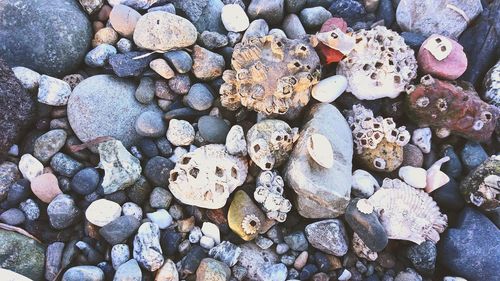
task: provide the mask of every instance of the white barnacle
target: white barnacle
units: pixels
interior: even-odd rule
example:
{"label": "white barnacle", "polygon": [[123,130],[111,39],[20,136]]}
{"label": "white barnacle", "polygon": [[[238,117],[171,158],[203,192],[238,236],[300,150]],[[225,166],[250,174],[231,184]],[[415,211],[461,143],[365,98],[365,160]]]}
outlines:
{"label": "white barnacle", "polygon": [[445,99],[443,98],[439,98],[436,103],[436,105],[439,111],[446,111],[448,107],[448,105]]}
{"label": "white barnacle", "polygon": [[385,169],[386,165],[386,161],[383,159],[379,157],[378,157],[374,159],[373,164],[376,168],[381,170]]}
{"label": "white barnacle", "polygon": [[361,199],[356,203],[356,207],[358,210],[359,211],[364,214],[371,214],[373,211],[373,207],[371,203],[366,199]]}
{"label": "white barnacle", "polygon": [[484,125],[484,122],[481,120],[476,120],[473,125],[473,130],[478,131],[482,129]]}
{"label": "white barnacle", "polygon": [[437,129],[435,131],[437,137],[440,138],[444,138],[448,137],[451,133],[451,131],[447,128],[443,128],[445,127]]}
{"label": "white barnacle", "polygon": [[249,214],[244,217],[241,223],[241,226],[245,234],[250,235],[252,235],[256,233],[260,230],[261,224],[261,223],[258,217],[252,214]]}
{"label": "white barnacle", "polygon": [[428,106],[430,102],[429,98],[425,96],[421,97],[416,100],[416,105],[419,107],[424,108]]}

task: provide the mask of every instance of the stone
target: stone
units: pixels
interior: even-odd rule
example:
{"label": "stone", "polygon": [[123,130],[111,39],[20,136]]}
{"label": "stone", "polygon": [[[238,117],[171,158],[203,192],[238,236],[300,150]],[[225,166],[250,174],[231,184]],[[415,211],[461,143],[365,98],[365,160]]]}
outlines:
{"label": "stone", "polygon": [[464,198],[463,198],[459,188],[459,184],[452,178],[450,178],[450,181],[443,186],[433,191],[431,195],[436,202],[440,208],[446,210],[458,211],[462,210],[465,204]]}
{"label": "stone", "polygon": [[136,232],[140,225],[140,221],[134,217],[130,215],[124,215],[107,224],[99,230],[99,234],[111,245],[115,245],[121,243],[125,241]]}
{"label": "stone", "polygon": [[227,217],[229,228],[245,241],[249,241],[255,238],[263,230],[263,226],[266,222],[266,218],[264,214],[261,210],[244,191],[241,190],[236,192],[230,205]]}
{"label": "stone", "polygon": [[14,208],[7,210],[0,215],[0,221],[4,223],[9,225],[13,225],[13,226],[22,224],[25,220],[26,219],[24,214],[21,210]]}
{"label": "stone", "polygon": [[197,34],[195,26],[187,20],[179,16],[169,13],[161,11],[156,11],[147,13],[140,18],[136,25],[133,38],[136,45],[141,48],[154,51],[168,51],[174,49],[178,49],[190,46],[194,44],[197,38]]}
{"label": "stone", "polygon": [[[354,252],[358,257],[366,259],[369,261],[373,261],[377,260],[378,256],[377,252],[372,251],[363,241],[356,232],[354,232],[352,238],[352,248]],[[339,267],[341,266],[340,264]]]}
{"label": "stone", "polygon": [[114,220],[120,217],[122,209],[120,205],[112,201],[105,199],[100,199],[91,203],[89,207],[86,209],[85,214],[87,220],[94,225],[99,226],[97,227],[102,227]]}
{"label": "stone", "polygon": [[393,26],[394,23],[396,19],[395,16],[395,8],[393,5],[392,0],[380,0],[380,2],[378,8],[376,12],[376,19],[379,20],[384,20],[383,24],[388,27]]}
{"label": "stone", "polygon": [[[318,52],[321,56],[326,64],[328,64],[336,62],[340,62],[345,56],[346,50],[341,51],[331,47],[325,44],[320,41],[317,47]],[[326,32],[330,32],[334,31],[338,32],[342,32],[344,34],[336,34],[340,35],[346,39],[343,41],[349,43],[349,38],[351,37],[346,37],[347,33],[347,29],[348,27],[346,22],[341,18],[334,17],[336,18],[331,18],[325,21],[321,27],[320,31],[321,33]]]}
{"label": "stone", "polygon": [[243,129],[240,125],[233,125],[227,134],[225,143],[226,149],[229,154],[240,156],[246,156],[247,154],[247,145]]}
{"label": "stone", "polygon": [[307,251],[302,251],[297,257],[293,265],[295,269],[300,270],[302,270],[306,264],[309,255]]}
{"label": "stone", "polygon": [[195,25],[197,30],[201,33],[204,31],[212,31],[220,33],[225,33],[224,26],[221,19],[221,15],[224,4],[221,0],[201,0],[203,1],[196,0],[194,1],[176,0],[176,2],[182,1],[183,2],[200,2],[206,4],[202,10],[200,16],[196,20],[192,20],[193,24]]}
{"label": "stone", "polygon": [[205,81],[209,81],[221,76],[225,68],[225,63],[224,59],[221,55],[217,54],[197,45],[193,46],[193,54],[192,52],[193,61],[192,72],[196,78]]}
{"label": "stone", "polygon": [[234,244],[228,241],[222,241],[221,243],[210,249],[209,254],[209,256],[224,263],[229,266],[232,267],[236,264],[241,253],[241,248]]}
{"label": "stone", "polygon": [[162,114],[156,111],[146,111],[141,113],[137,119],[135,123],[135,129],[138,134],[145,137],[159,137],[165,135],[167,128],[162,118]]}
{"label": "stone", "polygon": [[427,38],[417,33],[411,32],[401,32],[401,34],[400,34],[403,38],[406,44],[410,47],[417,53],[423,43]]}
{"label": "stone", "polygon": [[424,41],[421,46],[417,56],[417,60],[420,70],[425,74],[430,74],[434,77],[449,80],[454,80],[460,77],[467,70],[467,58],[462,46],[453,39],[435,34],[433,34]]}
{"label": "stone", "polygon": [[284,237],[285,242],[290,248],[291,249],[295,251],[305,251],[307,250],[309,245],[308,240],[302,231],[295,231]]}
{"label": "stone", "polygon": [[159,11],[163,11],[168,12],[174,14],[176,14],[176,10],[173,4],[172,3],[168,3],[160,6],[152,7],[148,9],[148,12]]}
{"label": "stone", "polygon": [[303,9],[300,13],[300,19],[305,28],[309,30],[316,30],[320,28],[326,20],[327,20],[332,17],[332,15],[328,10],[323,7],[319,6],[320,7],[315,7]]}
{"label": "stone", "polygon": [[104,273],[99,267],[95,266],[86,265],[82,265],[80,266],[75,266],[70,268],[66,271],[62,277],[62,281],[75,281],[79,280],[98,281],[104,281],[105,277]]}
{"label": "stone", "polygon": [[201,247],[197,245],[196,245],[190,249],[185,256],[181,262],[181,264],[180,271],[181,275],[190,275],[195,273],[200,264],[203,259],[207,256],[205,250]]}
{"label": "stone", "polygon": [[284,281],[287,279],[287,275],[288,271],[286,266],[282,263],[277,263],[279,264],[274,264],[263,268],[257,272],[257,279],[254,280],[262,281],[269,280]]}
{"label": "stone", "polygon": [[160,238],[160,231],[158,226],[153,223],[147,222],[142,224],[139,228],[137,233],[134,239],[133,246],[133,257],[141,266],[147,270],[152,272],[157,270],[163,265],[164,259],[162,255],[162,251],[159,240]]}
{"label": "stone", "polygon": [[420,128],[413,131],[412,138],[412,143],[421,149],[422,152],[427,154],[430,153],[431,149],[431,141],[432,133],[430,128],[426,127],[427,128]]}
{"label": "stone", "polygon": [[131,216],[137,219],[138,220],[142,220],[143,214],[142,208],[138,205],[132,202],[127,202],[122,205],[122,212],[124,216]]}
{"label": "stone", "polygon": [[249,20],[244,10],[240,5],[236,4],[228,4],[223,7],[221,13],[221,19],[224,26],[227,31],[234,32],[240,32],[244,31],[248,28],[249,24]]}
{"label": "stone", "polygon": [[0,199],[3,200],[7,195],[9,191],[9,188],[13,185],[16,180],[20,178],[20,173],[16,164],[15,164],[11,162],[5,161],[1,163],[0,164]]}
{"label": "stone", "polygon": [[[253,280],[263,280],[258,277],[262,274],[261,270],[271,267],[273,264],[277,264],[278,260],[278,257],[275,252],[271,249],[264,250],[258,247],[255,243],[249,242],[240,245],[242,251],[238,260],[237,266],[240,266],[246,269],[247,273],[246,278]],[[274,280],[272,279],[266,279],[269,280]]]}
{"label": "stone", "polygon": [[70,185],[71,189],[75,192],[82,195],[86,195],[90,194],[96,190],[100,181],[100,177],[98,172],[95,168],[91,167],[87,167],[79,171],[75,174],[71,180]]}
{"label": "stone", "polygon": [[434,272],[436,264],[437,252],[436,245],[431,241],[426,241],[419,245],[412,245],[406,250],[406,255],[413,265],[416,270],[422,274],[427,275],[432,275]]}
{"label": "stone", "polygon": [[477,0],[469,0],[461,2],[456,2],[449,4],[445,1],[438,2],[430,0],[423,1],[417,5],[412,0],[401,0],[396,11],[396,16],[397,22],[403,31],[408,31],[418,33],[426,37],[428,37],[435,33],[452,38],[458,38],[468,25],[470,21],[474,20],[482,11],[481,1]]}
{"label": "stone", "polygon": [[247,29],[244,34],[241,41],[247,40],[248,38],[253,37],[261,37],[266,36],[269,32],[269,27],[266,21],[262,19],[257,19],[252,21]]}
{"label": "stone", "polygon": [[56,129],[48,132],[42,135],[36,139],[34,146],[34,151],[33,155],[39,160],[44,163],[48,162],[52,156],[56,154],[64,145],[66,141],[67,134],[64,130],[60,129]]}
{"label": "stone", "polygon": [[[333,105],[322,103],[313,106],[309,112],[301,129],[300,134],[289,159],[284,168],[284,178],[286,183],[293,188],[297,196],[297,202],[295,206],[301,216],[308,218],[319,218],[336,217],[342,214],[349,200],[352,180],[351,172],[352,164],[352,139],[350,129],[342,115]],[[327,169],[310,162],[307,150],[307,140],[314,132],[324,135],[331,143],[334,156],[334,162],[331,168]],[[333,124],[330,126],[324,126],[324,124]],[[335,185],[331,185],[332,181]]]}
{"label": "stone", "polygon": [[155,187],[151,193],[149,202],[151,206],[151,207],[159,209],[163,208],[164,209],[168,208],[173,198],[172,194],[167,190],[163,188],[159,187]]}
{"label": "stone", "polygon": [[109,62],[115,74],[119,77],[137,77],[141,75],[148,67],[153,57],[151,56],[140,57],[147,53],[141,52],[129,52],[124,54],[116,54],[109,57]]}
{"label": "stone", "polygon": [[154,100],[155,92],[155,88],[153,79],[148,77],[142,77],[140,81],[139,85],[135,92],[135,97],[140,103],[145,104],[150,104]]}
{"label": "stone", "polygon": [[160,209],[155,212],[151,213],[149,213],[146,215],[148,219],[150,219],[152,223],[156,224],[160,229],[165,229],[171,225],[173,221],[173,219],[166,209]]}
{"label": "stone", "polygon": [[224,143],[231,127],[222,119],[218,117],[207,115],[201,117],[198,121],[198,129],[201,136],[204,140],[210,143],[217,143],[221,144]]}
{"label": "stone", "polygon": [[70,195],[64,194],[59,194],[51,201],[47,208],[47,214],[49,218],[49,221],[52,227],[59,230],[66,228],[72,225],[78,221],[80,217],[81,213],[73,199]]}
{"label": "stone", "polygon": [[208,0],[174,0],[173,3],[175,8],[182,11],[186,14],[187,18],[193,22],[196,22],[202,15],[204,11],[204,9],[208,4]]}
{"label": "stone", "polygon": [[176,51],[171,51],[167,52],[163,55],[166,60],[174,67],[177,72],[182,74],[190,71],[192,67],[193,61],[191,57],[186,51],[180,50],[174,50]]}
{"label": "stone", "polygon": [[168,64],[164,59],[159,58],[150,62],[150,68],[162,77],[166,79],[168,79],[172,78],[175,74],[174,72]]}
{"label": "stone", "polygon": [[228,281],[231,275],[231,270],[226,264],[211,258],[204,258],[201,262],[196,272],[196,281]]}
{"label": "stone", "polygon": [[228,39],[226,35],[215,32],[209,31],[203,31],[203,32],[200,37],[199,42],[202,46],[210,50],[217,49],[221,48],[227,45],[228,45]]}
{"label": "stone", "polygon": [[137,23],[142,15],[135,10],[129,7],[124,5],[118,4],[119,5],[114,5],[109,16],[109,21],[114,30],[115,30],[121,35],[128,38],[132,38]]}
{"label": "stone", "polygon": [[35,90],[38,88],[41,75],[35,71],[32,70],[28,68],[20,66],[16,67],[12,67],[12,70],[15,76],[19,81],[24,89],[31,91]]}
{"label": "stone", "polygon": [[305,231],[307,239],[312,246],[317,249],[329,254],[337,256],[342,256],[346,254],[348,249],[348,239],[346,231],[343,224],[340,220],[334,219],[324,220],[309,224],[305,227]]}
{"label": "stone", "polygon": [[178,74],[168,81],[168,85],[171,90],[176,94],[181,95],[187,94],[190,88],[191,84],[190,77],[186,74]]}
{"label": "stone", "polygon": [[126,38],[121,38],[116,44],[116,46],[117,50],[121,53],[127,53],[132,51],[133,47],[133,42],[130,40]]}
{"label": "stone", "polygon": [[271,25],[278,25],[282,20],[284,16],[284,0],[252,0],[249,5],[247,9],[247,13],[252,20],[261,18]]}
{"label": "stone", "polygon": [[343,18],[351,27],[355,23],[362,20],[366,13],[366,12],[363,6],[360,2],[353,0],[343,0],[341,1],[334,1],[328,9],[331,13],[333,17]]}
{"label": "stone", "polygon": [[[83,13],[76,1],[64,0],[51,1],[39,0],[24,3],[20,3],[13,0],[9,0],[4,2],[0,17],[0,28],[3,32],[0,36],[0,52],[3,58],[12,66],[23,66],[44,74],[52,76],[61,76],[75,71],[83,60],[91,41],[92,33],[91,25],[85,13]],[[47,18],[52,18],[48,22]]]}
{"label": "stone", "polygon": [[48,245],[46,252],[45,275],[45,280],[54,280],[57,276],[61,268],[62,257],[65,244],[61,242],[55,242]]}
{"label": "stone", "polygon": [[471,171],[478,167],[478,166],[489,158],[487,153],[479,143],[475,142],[468,141],[464,146],[460,153],[460,157],[464,166],[467,171]]}
{"label": "stone", "polygon": [[85,57],[85,64],[91,67],[104,67],[108,62],[109,58],[117,53],[117,51],[115,47],[109,44],[104,43],[99,45],[90,51],[89,51]]}
{"label": "stone", "polygon": [[209,222],[204,222],[201,229],[202,233],[206,236],[212,238],[215,242],[216,244],[220,244],[221,241],[219,228],[214,224]]}
{"label": "stone", "polygon": [[356,197],[367,198],[373,194],[376,189],[380,188],[380,187],[377,181],[369,172],[362,170],[358,169],[353,172],[352,177],[352,192]]}
{"label": "stone", "polygon": [[43,173],[44,168],[43,164],[30,154],[24,154],[21,158],[18,165],[19,170],[22,174],[24,178],[30,181],[31,181],[35,178]]}
{"label": "stone", "polygon": [[343,93],[344,93],[348,86],[348,82],[345,76],[339,75],[335,75],[322,80],[318,84],[314,85],[312,89],[312,94],[313,98],[314,98],[320,102],[331,103]]}
{"label": "stone", "polygon": [[179,146],[187,146],[193,143],[195,136],[195,131],[192,125],[188,122],[184,120],[170,119],[167,134],[167,138],[172,145]]}
{"label": "stone", "polygon": [[136,260],[134,259],[130,259],[130,260],[124,263],[118,267],[114,276],[113,280],[116,281],[124,280],[131,281],[141,281],[142,279],[142,273],[140,268]]}
{"label": "stone", "polygon": [[288,14],[284,19],[282,25],[283,30],[288,38],[293,39],[298,39],[306,35],[306,32],[299,18],[296,14]]}
{"label": "stone", "polygon": [[199,83],[195,83],[197,84],[192,85],[187,95],[183,97],[183,102],[190,107],[196,110],[201,111],[209,109],[212,105],[214,101],[214,98],[209,87],[205,84]]}
{"label": "stone", "polygon": [[422,151],[418,146],[412,144],[408,144],[403,147],[403,161],[401,165],[403,166],[422,167],[424,159],[424,155]]}
{"label": "stone", "polygon": [[[107,44],[108,46],[106,48],[108,51],[116,53],[116,48],[109,48],[109,46],[114,46],[117,42],[119,38],[119,34],[111,27],[104,27],[96,32],[92,41],[92,46],[96,48],[97,47],[103,44]],[[85,60],[86,62],[87,60],[88,53]],[[100,52],[103,53],[108,53],[106,52]]]}
{"label": "stone", "polygon": [[23,211],[25,216],[27,220],[33,221],[38,219],[40,216],[40,209],[38,205],[35,201],[31,199],[27,199],[26,201],[20,202],[19,206],[22,211]]}
{"label": "stone", "polygon": [[59,187],[58,181],[55,175],[50,173],[46,173],[38,176],[31,181],[31,189],[34,194],[43,202],[48,204],[58,195],[62,193]]}
{"label": "stone", "polygon": [[50,162],[50,166],[53,168],[56,173],[62,176],[69,177],[73,177],[79,170],[83,169],[84,166],[79,162],[64,153],[58,152],[52,158]]}
{"label": "stone", "polygon": [[211,238],[207,236],[202,236],[200,239],[199,243],[202,248],[209,250],[215,246],[215,241]]}
{"label": "stone", "polygon": [[491,104],[500,107],[500,59],[486,74],[482,84],[484,88],[484,92],[481,95],[482,99]]}
{"label": "stone", "polygon": [[162,267],[158,270],[156,274],[155,281],[179,281],[179,275],[175,264],[172,260],[168,259],[166,259]]}
{"label": "stone", "polygon": [[20,202],[27,199],[31,193],[30,185],[29,181],[25,179],[21,179],[17,180],[19,178],[19,174],[17,171],[17,166],[14,164],[6,161],[0,165],[0,189],[2,197],[0,197],[3,201],[0,205],[4,209],[17,206]]}
{"label": "stone", "polygon": [[423,280],[421,276],[411,268],[406,268],[406,269],[400,272],[395,276],[394,281],[421,281]]}
{"label": "stone", "polygon": [[161,2],[158,0],[110,0],[108,1],[111,6],[122,5],[126,5],[134,9],[139,10],[145,10],[147,9],[158,2]]}
{"label": "stone", "polygon": [[426,176],[427,178],[427,172],[425,169],[414,167],[408,166],[404,166],[399,169],[398,173],[399,177],[405,181],[408,184],[416,188],[418,188],[422,189],[426,187],[427,181]]}
{"label": "stone", "polygon": [[127,244],[117,244],[113,246],[112,245],[110,256],[111,256],[111,260],[113,267],[115,270],[117,269],[123,264],[130,260],[130,252],[129,248]]}
{"label": "stone", "polygon": [[109,194],[124,189],[134,184],[140,177],[142,170],[139,160],[127,151],[121,142],[117,140],[111,140],[100,143],[98,147],[100,159],[100,168],[104,169],[105,172],[103,180],[101,184],[103,188],[103,194]]}

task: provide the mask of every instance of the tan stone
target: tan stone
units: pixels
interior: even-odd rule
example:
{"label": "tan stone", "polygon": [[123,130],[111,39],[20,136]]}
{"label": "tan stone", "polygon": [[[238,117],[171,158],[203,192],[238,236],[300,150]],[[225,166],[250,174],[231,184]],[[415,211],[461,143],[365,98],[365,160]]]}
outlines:
{"label": "tan stone", "polygon": [[118,34],[113,28],[109,27],[105,27],[96,32],[92,41],[92,46],[95,47],[101,44],[106,44],[113,45],[117,42],[119,38]]}
{"label": "tan stone", "polygon": [[127,6],[123,5],[115,5],[111,11],[109,16],[109,20],[113,28],[121,35],[130,38],[132,38],[137,23],[141,17],[139,13],[133,9]]}

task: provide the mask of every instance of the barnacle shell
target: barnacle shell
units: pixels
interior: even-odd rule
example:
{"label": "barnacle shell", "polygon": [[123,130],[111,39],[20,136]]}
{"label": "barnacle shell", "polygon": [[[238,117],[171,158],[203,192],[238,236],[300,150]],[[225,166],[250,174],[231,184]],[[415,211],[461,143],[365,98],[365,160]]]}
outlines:
{"label": "barnacle shell", "polygon": [[404,43],[404,39],[395,32],[388,29],[382,26],[378,26],[370,30],[360,30],[354,33],[355,40],[356,44],[350,54],[338,64],[337,73],[346,76],[348,80],[348,86],[347,90],[361,100],[372,100],[386,97],[395,98],[402,92],[412,79],[416,78],[417,70],[417,62],[414,55],[414,51]]}
{"label": "barnacle shell", "polygon": [[248,169],[247,162],[244,157],[239,157],[228,154],[225,149],[224,145],[216,144],[210,144],[199,148],[182,156],[176,164],[175,168],[170,171],[169,188],[173,195],[179,200],[185,204],[211,209],[217,209],[224,206],[229,195],[239,186],[243,184],[246,178]]}
{"label": "barnacle shell", "polygon": [[379,215],[380,222],[384,227],[390,239],[407,240],[419,244],[427,240],[430,240],[436,243],[440,239],[439,234],[443,232],[447,225],[447,216],[441,213],[436,203],[428,194],[421,190],[416,189],[410,186],[398,179],[390,179],[386,178],[383,183],[383,186],[371,196],[368,200],[373,206],[375,210]]}
{"label": "barnacle shell", "polygon": [[235,46],[231,62],[233,70],[226,70],[222,77],[225,82],[220,89],[222,106],[234,111],[242,105],[248,108],[267,115],[274,114],[284,114],[290,109],[296,109],[304,106],[310,101],[310,88],[319,81],[320,73],[320,60],[314,49],[308,41],[296,39],[293,40],[273,35],[269,35],[261,37],[250,37]]}
{"label": "barnacle shell", "polygon": [[308,152],[310,156],[316,163],[325,168],[330,168],[333,166],[333,162],[334,158],[333,151],[331,144],[325,136],[321,134],[315,133],[308,138],[307,145]]}
{"label": "barnacle shell", "polygon": [[284,182],[281,176],[275,171],[262,171],[258,177],[256,183],[257,187],[254,193],[254,199],[259,203],[269,219],[275,220],[279,222],[283,222],[286,220],[287,214],[291,209],[292,206],[290,201],[283,196],[284,186]]}
{"label": "barnacle shell", "polygon": [[250,235],[256,234],[259,230],[261,225],[260,221],[258,217],[254,215],[248,215],[244,217],[242,221],[241,226],[245,234]]}
{"label": "barnacle shell", "polygon": [[500,155],[493,155],[468,174],[460,184],[460,189],[466,201],[471,203],[483,210],[489,212],[497,210],[500,208]]}

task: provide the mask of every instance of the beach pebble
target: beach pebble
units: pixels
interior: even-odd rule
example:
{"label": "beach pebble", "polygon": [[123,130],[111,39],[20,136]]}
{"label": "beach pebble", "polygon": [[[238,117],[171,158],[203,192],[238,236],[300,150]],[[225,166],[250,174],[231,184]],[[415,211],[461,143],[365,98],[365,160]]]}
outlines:
{"label": "beach pebble", "polygon": [[353,172],[352,185],[352,190],[353,194],[357,197],[367,198],[371,196],[374,192],[374,191],[379,189],[380,187],[376,179],[368,172],[364,170],[358,169]]}
{"label": "beach pebble", "polygon": [[16,66],[18,67],[13,67],[12,70],[17,79],[20,81],[22,86],[27,90],[34,90],[38,88],[41,76],[39,73],[28,68],[20,66]]}
{"label": "beach pebble", "polygon": [[164,258],[162,254],[162,249],[159,242],[160,236],[160,231],[158,226],[154,223],[149,222],[145,222],[140,226],[138,231],[134,239],[133,244],[133,257],[141,266],[147,270],[152,272],[157,270],[162,266],[164,262]]}
{"label": "beach pebble", "polygon": [[151,206],[151,207],[159,209],[164,209],[168,208],[173,198],[173,196],[167,189],[159,187],[155,187],[151,193],[149,202]]}
{"label": "beach pebble", "polygon": [[192,52],[193,61],[192,72],[195,77],[201,80],[205,81],[209,81],[221,76],[225,68],[225,63],[224,59],[221,55],[217,54],[197,45],[193,46],[193,54]]}
{"label": "beach pebble", "polygon": [[41,75],[39,83],[38,94],[38,101],[41,103],[53,106],[61,106],[66,105],[71,94],[71,88],[68,83],[62,80],[52,77],[45,75]]}
{"label": "beach pebble", "polygon": [[236,32],[241,32],[247,29],[249,25],[249,21],[248,17],[243,9],[240,5],[234,4],[229,4],[222,7],[221,19],[223,24],[227,31]]}
{"label": "beach pebble", "polygon": [[284,19],[282,25],[283,30],[289,39],[298,39],[302,37],[306,34],[306,32],[299,18],[296,14],[288,14]]}
{"label": "beach pebble", "polygon": [[204,258],[200,263],[198,268],[196,271],[196,281],[212,280],[224,281],[228,281],[231,275],[231,270],[226,264],[211,258]]}
{"label": "beach pebble", "polygon": [[206,48],[210,50],[222,48],[228,44],[228,39],[226,35],[215,32],[209,31],[203,31],[199,38],[199,43]]}
{"label": "beach pebble", "polygon": [[94,48],[102,44],[106,44],[112,46],[116,44],[119,38],[119,36],[117,32],[111,27],[104,27],[96,32],[92,41],[92,45]]}
{"label": "beach pebble", "polygon": [[89,51],[85,57],[85,64],[91,67],[102,67],[106,65],[110,56],[116,54],[117,52],[116,48],[114,46],[107,44],[101,44],[96,47],[90,51]]}
{"label": "beach pebble", "polygon": [[120,280],[137,281],[141,281],[142,279],[142,273],[138,263],[135,259],[130,259],[130,260],[120,265],[117,269],[115,273],[113,281],[114,280]]}
{"label": "beach pebble", "polygon": [[224,143],[228,134],[230,127],[224,120],[218,117],[207,115],[201,117],[198,121],[198,129],[201,136],[204,140],[210,143]]}
{"label": "beach pebble", "polygon": [[173,219],[166,209],[160,209],[155,212],[146,214],[148,215],[146,216],[161,229],[165,229],[171,225],[173,221]]}
{"label": "beach pebble", "polygon": [[168,79],[172,78],[175,74],[174,72],[168,64],[164,59],[159,58],[150,62],[150,68],[157,73],[162,77],[166,79]]}
{"label": "beach pebble", "polygon": [[66,271],[62,277],[62,281],[84,281],[82,280],[89,281],[104,281],[105,277],[104,273],[100,268],[96,266],[86,265],[82,265],[80,266],[75,266],[70,268]]}
{"label": "beach pebble", "polygon": [[190,107],[196,110],[201,111],[209,109],[212,105],[214,101],[214,98],[209,87],[205,84],[199,83],[195,83],[197,84],[192,85],[187,95],[183,99],[184,103]]}
{"label": "beach pebble", "polygon": [[46,173],[38,176],[32,179],[31,184],[31,190],[39,199],[45,203],[49,203],[58,195],[62,193],[59,187],[58,181],[55,175],[50,173]]}
{"label": "beach pebble", "polygon": [[50,166],[53,168],[56,173],[62,176],[71,177],[72,177],[80,170],[84,168],[83,164],[77,161],[66,154],[65,154],[61,152],[57,152],[52,158],[50,162]]}
{"label": "beach pebble", "polygon": [[70,185],[71,189],[75,192],[82,195],[86,195],[90,194],[96,190],[98,186],[100,179],[99,173],[95,168],[91,167],[87,167],[79,171],[75,174],[71,180]]}
{"label": "beach pebble", "polygon": [[305,231],[307,239],[312,246],[317,249],[329,254],[337,256],[342,256],[346,254],[348,249],[348,240],[346,230],[341,220],[335,219],[331,219],[329,220],[324,220],[309,224],[305,227]]}
{"label": "beach pebble", "polygon": [[18,166],[19,170],[22,174],[24,178],[31,181],[32,180],[43,173],[44,166],[41,162],[30,154],[24,154],[20,159]]}
{"label": "beach pebble", "polygon": [[146,111],[141,113],[137,119],[135,123],[135,128],[137,133],[142,136],[147,137],[159,137],[165,135],[167,129],[162,117],[161,113],[154,111]]}
{"label": "beach pebble", "polygon": [[417,146],[422,150],[422,152],[426,154],[430,152],[431,148],[431,141],[432,133],[430,128],[426,127],[427,128],[422,128],[414,130],[412,136],[412,143]]}
{"label": "beach pebble", "polygon": [[115,30],[121,35],[128,38],[132,38],[137,22],[141,18],[141,14],[135,10],[127,6],[123,5],[115,5],[111,11],[109,17],[109,21],[114,30]]}
{"label": "beach pebble", "polygon": [[190,71],[192,67],[193,61],[191,57],[186,51],[180,50],[174,50],[176,51],[171,51],[167,52],[163,55],[166,60],[174,67],[177,72],[182,74]]}
{"label": "beach pebble", "polygon": [[404,167],[400,167],[398,174],[401,179],[402,179],[408,184],[416,188],[418,188],[422,189],[426,187],[426,179],[427,173],[426,169],[409,166],[402,166]]}
{"label": "beach pebble", "polygon": [[332,18],[332,14],[326,9],[323,7],[319,6],[317,7],[307,8],[300,11],[300,19],[305,28],[309,30],[315,30],[319,29],[324,22],[330,18]]}
{"label": "beach pebble", "polygon": [[70,195],[64,194],[59,194],[51,201],[47,208],[47,213],[51,226],[55,228],[60,230],[68,227],[72,225],[77,222],[80,216],[81,212],[76,205],[75,201]]}
{"label": "beach pebble", "polygon": [[199,242],[200,246],[204,248],[209,250],[215,246],[215,241],[210,237],[206,236],[202,236]]}
{"label": "beach pebble", "polygon": [[130,40],[126,38],[122,38],[116,43],[116,47],[117,49],[120,53],[125,53],[129,52],[133,50],[133,42]]}
{"label": "beach pebble", "polygon": [[252,0],[247,8],[247,12],[248,16],[252,19],[263,19],[271,25],[275,25],[279,24],[282,20],[284,16],[284,0]]}
{"label": "beach pebble", "polygon": [[109,223],[119,217],[120,217],[122,209],[120,205],[112,201],[105,199],[100,199],[91,203],[87,209],[85,213],[86,219],[91,223],[97,226],[101,227]]}
{"label": "beach pebble", "polygon": [[142,77],[139,84],[135,92],[135,97],[140,103],[145,104],[149,104],[153,101],[155,94],[155,85],[153,79],[152,79],[148,77]]}
{"label": "beach pebble", "polygon": [[322,80],[312,88],[312,97],[321,102],[331,103],[341,95],[347,88],[347,79],[342,75],[336,75],[329,77]]}
{"label": "beach pebble", "polygon": [[140,221],[134,217],[129,215],[125,215],[119,217],[113,221],[107,224],[99,230],[99,234],[111,245],[115,245],[124,242],[131,236],[136,232],[140,225]]}
{"label": "beach pebble", "polygon": [[433,34],[424,41],[418,52],[417,58],[419,69],[424,74],[430,74],[434,77],[449,80],[454,80],[460,77],[467,70],[467,58],[462,46],[457,42],[450,38],[436,34]]}
{"label": "beach pebble", "polygon": [[131,216],[135,218],[139,221],[142,220],[143,216],[143,212],[141,207],[135,203],[133,202],[127,202],[122,205],[122,212],[124,216]]}
{"label": "beach pebble", "polygon": [[170,142],[172,144],[176,146],[187,146],[193,143],[195,135],[195,131],[192,125],[188,122],[184,120],[171,119],[168,127],[167,134],[167,138]]}
{"label": "beach pebble", "polygon": [[37,203],[33,200],[29,198],[29,199],[20,203],[19,206],[25,215],[27,220],[33,221],[38,219],[40,216],[40,208]]}
{"label": "beach pebble", "polygon": [[13,226],[22,224],[25,220],[26,218],[23,212],[23,211],[20,210],[16,208],[12,208],[5,211],[0,215],[0,221],[4,223],[9,225],[13,225]]}
{"label": "beach pebble", "polygon": [[220,231],[218,227],[214,224],[209,222],[204,222],[202,226],[201,230],[204,235],[209,237],[213,239],[217,245],[218,244],[221,242],[220,234]]}
{"label": "beach pebble", "polygon": [[247,145],[243,129],[240,125],[236,125],[232,126],[227,135],[225,145],[227,150],[229,154],[242,156],[246,156],[247,154]]}

